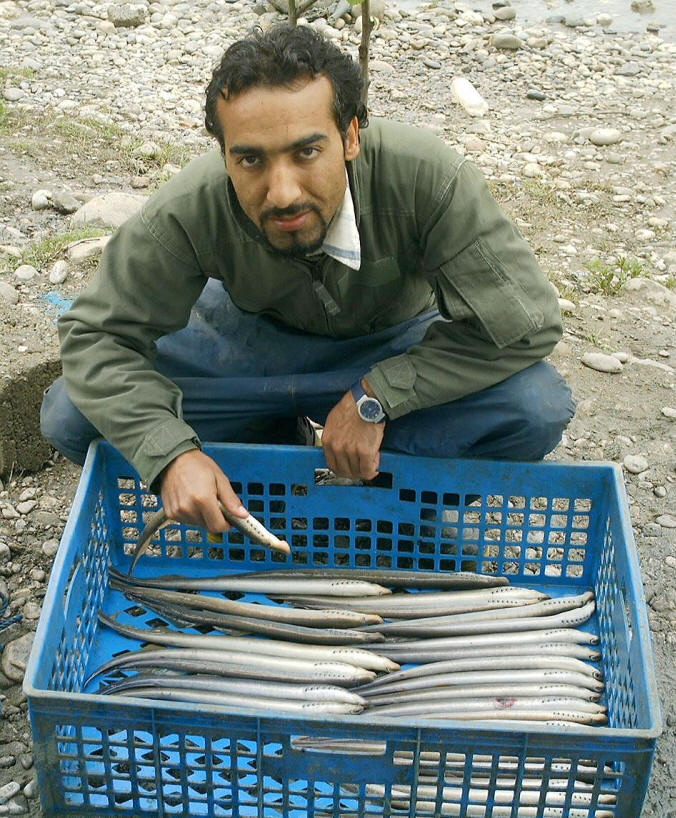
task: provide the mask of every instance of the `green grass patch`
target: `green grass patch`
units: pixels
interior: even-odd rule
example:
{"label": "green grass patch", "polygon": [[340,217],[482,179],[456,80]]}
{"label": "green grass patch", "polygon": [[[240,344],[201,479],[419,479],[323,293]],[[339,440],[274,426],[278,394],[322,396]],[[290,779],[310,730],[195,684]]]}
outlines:
{"label": "green grass patch", "polygon": [[590,272],[587,281],[591,291],[607,295],[616,295],[627,281],[632,278],[647,276],[647,271],[639,260],[635,258],[620,257],[611,263],[604,263],[598,258],[593,259],[585,268]]}
{"label": "green grass patch", "polygon": [[21,77],[27,79],[33,78],[36,74],[35,70],[28,68],[21,68],[4,66],[0,68],[0,83],[4,84],[9,78]]}
{"label": "green grass patch", "polygon": [[29,246],[22,254],[21,260],[23,264],[28,264],[40,270],[56,260],[70,243],[84,239],[108,235],[111,231],[100,228],[92,227],[84,227],[79,229],[54,236],[49,236]]}

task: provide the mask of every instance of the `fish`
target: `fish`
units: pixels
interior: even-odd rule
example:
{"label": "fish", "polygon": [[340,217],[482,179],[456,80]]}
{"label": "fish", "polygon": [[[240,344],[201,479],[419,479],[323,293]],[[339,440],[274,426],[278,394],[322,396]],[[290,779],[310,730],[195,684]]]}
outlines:
{"label": "fish", "polygon": [[455,622],[450,621],[442,625],[432,625],[426,628],[420,624],[407,628],[406,624],[410,625],[410,620],[399,623],[393,629],[384,624],[378,633],[416,636],[423,637],[427,640],[433,636],[454,636],[502,632],[511,633],[573,627],[583,624],[593,615],[596,604],[592,601],[581,607],[550,616],[523,616],[515,618],[500,618]]}
{"label": "fish", "polygon": [[[150,578],[135,576],[133,580],[135,585],[142,587],[177,590],[187,590],[256,593],[268,594],[269,597],[303,592],[320,594],[330,602],[320,607],[350,607],[338,604],[338,597],[363,597],[368,598],[391,595],[391,590],[377,584],[358,580],[330,580],[306,578],[295,579],[291,578],[268,579],[262,574],[244,577],[237,574],[225,574],[208,577],[191,577],[179,575],[168,575]],[[132,577],[128,573],[127,580]]]}
{"label": "fish", "polygon": [[382,676],[365,686],[365,689],[396,689],[397,685],[424,679],[428,676],[440,675],[446,673],[487,670],[491,671],[504,670],[522,670],[539,669],[566,670],[585,674],[600,682],[603,676],[600,670],[576,658],[553,655],[545,655],[539,654],[511,655],[475,656],[419,665]]}
{"label": "fish", "polygon": [[[288,555],[292,551],[288,542],[279,538],[270,531],[252,515],[243,518],[236,515],[219,502],[219,508],[228,523],[238,529],[255,543]],[[147,549],[152,539],[160,529],[172,522],[171,518],[168,518],[165,510],[161,508],[149,518],[137,541],[128,573],[131,576],[139,559]]]}
{"label": "fish", "polygon": [[382,624],[382,618],[374,614],[354,612],[341,609],[323,609],[311,610],[230,600],[219,597],[188,593],[162,588],[152,588],[129,583],[127,576],[117,571],[114,566],[110,566],[109,571],[111,580],[110,587],[143,599],[180,604],[193,608],[207,610],[219,613],[252,617],[311,627],[320,627],[355,628],[362,625]]}
{"label": "fish", "polygon": [[247,655],[257,654],[275,657],[281,659],[291,658],[309,661],[335,661],[371,670],[389,671],[400,669],[398,664],[375,653],[348,646],[302,645],[277,640],[183,633],[166,628],[139,628],[121,623],[99,610],[99,620],[108,627],[130,638],[150,643],[170,646],[216,651],[241,652]]}
{"label": "fish", "polygon": [[177,690],[170,687],[154,687],[119,691],[117,695],[128,697],[144,698],[222,706],[232,710],[253,710],[268,712],[280,711],[303,715],[310,715],[326,713],[341,714],[357,714],[362,712],[363,706],[353,703],[322,701],[312,701],[308,702],[278,698],[272,699],[249,696],[245,694],[227,694],[222,692],[214,693],[196,690]]}
{"label": "fish", "polygon": [[[524,605],[530,602],[539,602],[549,597],[545,594],[536,590],[510,586],[468,591],[450,591],[392,594],[384,598],[356,598],[334,600],[334,606],[362,612],[373,613],[389,618],[400,618],[436,616],[446,613],[458,613],[488,609],[495,607]],[[327,607],[327,599],[321,596],[300,593],[283,595],[268,591],[269,596],[287,601],[298,606],[313,608]]]}
{"label": "fish", "polygon": [[199,690],[212,693],[225,692],[232,694],[238,693],[265,698],[275,698],[308,701],[323,701],[340,702],[359,705],[364,708],[368,703],[364,698],[351,690],[334,685],[306,684],[299,684],[205,675],[201,674],[183,675],[163,672],[165,673],[140,673],[110,684],[100,690],[102,694],[109,695],[122,690],[128,690],[140,687],[171,687],[178,690],[183,689]]}
{"label": "fish", "polygon": [[142,602],[145,607],[179,627],[189,627],[208,626],[223,633],[238,634],[256,634],[286,641],[308,644],[325,645],[356,645],[371,641],[371,637],[376,637],[376,641],[384,641],[385,637],[376,632],[367,634],[355,629],[345,629],[301,626],[272,620],[252,617],[234,616],[148,600],[141,596],[137,596],[132,593],[126,593],[130,600]]}
{"label": "fish", "polygon": [[[473,589],[504,586],[509,584],[508,578],[503,576],[478,574],[470,572],[446,572],[364,568],[357,566],[353,568],[302,568],[263,570],[264,575],[269,577],[286,578],[302,576],[331,579],[351,579],[358,578],[395,588]],[[251,572],[251,575],[260,575],[262,572]]]}
{"label": "fish", "polygon": [[[452,613],[436,617],[415,618],[389,622],[378,628],[379,632],[395,635],[405,635],[409,631],[415,635],[415,631],[421,629],[425,631],[440,631],[443,626],[469,622],[490,621],[501,619],[511,619],[519,617],[544,617],[582,608],[594,599],[594,592],[587,592],[578,596],[547,599],[540,602],[531,601],[527,604],[522,604],[517,600],[517,604],[498,608],[488,608],[475,611],[460,613]],[[359,628],[365,632],[374,630],[370,625]]]}
{"label": "fish", "polygon": [[[532,697],[547,696],[579,698],[592,702],[599,700],[601,693],[574,684],[536,683],[525,683],[513,682],[505,675],[505,681],[499,684],[476,684],[471,687],[472,697],[480,699]],[[467,698],[468,689],[460,685],[445,686],[438,684],[410,691],[394,692],[388,691],[374,695],[365,696],[370,706],[429,700],[432,696],[441,699]]]}
{"label": "fish", "polygon": [[95,670],[85,681],[85,687],[96,676],[116,669],[150,667],[172,669],[184,672],[202,673],[240,677],[266,679],[272,681],[293,681],[303,683],[324,683],[354,685],[375,678],[375,672],[344,663],[325,661],[313,661],[233,651],[184,648],[169,648],[133,651],[113,657]]}

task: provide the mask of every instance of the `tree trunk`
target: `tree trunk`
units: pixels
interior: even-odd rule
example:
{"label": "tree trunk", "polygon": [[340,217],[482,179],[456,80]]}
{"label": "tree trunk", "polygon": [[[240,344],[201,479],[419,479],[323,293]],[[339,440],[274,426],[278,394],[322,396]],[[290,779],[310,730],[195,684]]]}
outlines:
{"label": "tree trunk", "polygon": [[298,17],[295,0],[288,0],[288,15],[289,21],[291,25],[296,26]]}
{"label": "tree trunk", "polygon": [[369,71],[369,49],[371,32],[373,27],[370,12],[370,0],[364,0],[361,4],[362,29],[359,50],[359,61],[363,78],[363,85],[361,101],[364,106],[367,106],[368,92],[370,82]]}

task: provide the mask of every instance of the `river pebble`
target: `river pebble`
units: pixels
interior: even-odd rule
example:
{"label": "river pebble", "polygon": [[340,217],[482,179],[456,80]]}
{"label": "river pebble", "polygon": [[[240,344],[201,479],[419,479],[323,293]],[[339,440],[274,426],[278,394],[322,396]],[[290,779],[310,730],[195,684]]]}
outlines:
{"label": "river pebble", "polygon": [[649,467],[648,461],[642,455],[627,455],[622,462],[627,471],[633,474],[639,474],[646,471]]}
{"label": "river pebble", "polygon": [[9,679],[17,682],[22,680],[35,634],[31,632],[29,632],[7,644],[0,656],[0,667],[5,676]]}
{"label": "river pebble", "polygon": [[49,273],[49,281],[53,284],[61,284],[67,277],[69,272],[67,262],[63,260],[58,260],[53,265]]}
{"label": "river pebble", "polygon": [[5,804],[9,799],[14,797],[20,790],[20,786],[17,782],[13,781],[6,784],[0,788],[0,804]]}
{"label": "river pebble", "polygon": [[611,145],[621,141],[622,135],[618,129],[612,128],[598,128],[593,130],[592,130],[588,137],[590,142],[597,146],[602,146]]}
{"label": "river pebble", "polygon": [[676,515],[670,514],[664,514],[656,518],[657,523],[664,528],[671,529],[676,529]]}
{"label": "river pebble", "polygon": [[602,353],[591,352],[583,354],[581,362],[586,366],[597,371],[612,374],[621,372],[623,368],[622,364],[616,357]]}
{"label": "river pebble", "polygon": [[31,265],[26,264],[22,264],[16,269],[14,274],[19,280],[24,281],[29,281],[35,277],[39,275],[38,270]]}
{"label": "river pebble", "polygon": [[671,420],[676,420],[676,408],[667,406],[666,406],[661,409],[661,414]]}

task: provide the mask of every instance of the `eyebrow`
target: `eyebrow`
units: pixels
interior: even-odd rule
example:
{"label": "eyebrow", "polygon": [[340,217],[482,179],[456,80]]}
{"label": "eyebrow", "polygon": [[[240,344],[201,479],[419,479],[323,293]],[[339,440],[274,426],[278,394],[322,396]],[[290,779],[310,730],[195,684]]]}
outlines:
{"label": "eyebrow", "polygon": [[[317,132],[294,142],[282,148],[280,152],[290,152],[310,145],[321,141],[325,141],[329,138],[324,134]],[[247,145],[234,145],[229,148],[229,153],[237,155],[258,156],[263,154],[264,152],[260,147]]]}

